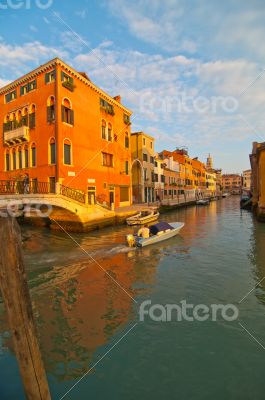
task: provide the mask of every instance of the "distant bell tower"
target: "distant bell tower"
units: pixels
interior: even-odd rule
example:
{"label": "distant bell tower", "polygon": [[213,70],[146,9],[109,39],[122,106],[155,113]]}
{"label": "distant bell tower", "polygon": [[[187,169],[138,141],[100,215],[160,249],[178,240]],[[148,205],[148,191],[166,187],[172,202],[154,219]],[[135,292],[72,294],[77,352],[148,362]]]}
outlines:
{"label": "distant bell tower", "polygon": [[207,160],[207,164],[206,162],[207,169],[213,169],[213,160],[210,154],[209,153]]}

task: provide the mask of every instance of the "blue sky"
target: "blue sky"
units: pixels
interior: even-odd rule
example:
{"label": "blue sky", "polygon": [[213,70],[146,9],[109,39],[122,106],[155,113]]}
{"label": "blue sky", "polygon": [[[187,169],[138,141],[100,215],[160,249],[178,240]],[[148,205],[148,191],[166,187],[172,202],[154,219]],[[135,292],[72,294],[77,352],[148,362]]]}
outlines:
{"label": "blue sky", "polygon": [[73,1],[47,0],[0,0],[0,87],[57,55],[78,70],[86,72],[91,79],[111,95],[121,94],[123,103],[134,111],[132,129],[145,131],[156,138],[156,149],[160,151],[165,148],[172,149],[179,146],[188,146],[190,155],[205,160],[209,152],[214,156],[215,167],[222,167],[224,172],[239,172],[250,167],[248,157],[253,141],[265,141],[265,119],[263,113],[265,102],[265,48],[263,44],[265,37],[265,1],[244,2],[237,0],[221,1],[163,0],[97,0],[77,0]]}

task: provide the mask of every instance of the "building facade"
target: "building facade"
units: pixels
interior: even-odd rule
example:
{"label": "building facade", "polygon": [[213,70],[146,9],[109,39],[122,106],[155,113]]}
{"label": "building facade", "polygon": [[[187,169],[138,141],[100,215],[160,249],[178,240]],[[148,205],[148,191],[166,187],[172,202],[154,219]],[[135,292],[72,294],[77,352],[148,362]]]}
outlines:
{"label": "building facade", "polygon": [[243,171],[242,176],[242,189],[246,191],[251,191],[251,175],[252,177],[251,169]]}
{"label": "building facade", "polygon": [[205,164],[196,158],[190,158],[186,149],[175,149],[177,150],[171,151],[165,150],[159,153],[159,157],[164,160],[171,159],[175,162],[178,167],[175,171],[176,188],[172,189],[173,188],[166,188],[166,190],[170,190],[170,196],[177,197],[180,195],[184,195],[188,198],[203,198],[206,194],[207,189],[206,186],[206,171]]}
{"label": "building facade", "polygon": [[253,145],[252,152],[250,155],[250,159],[252,175],[252,201],[253,209],[256,211],[258,219],[265,222],[265,142],[261,143],[254,142]]}
{"label": "building facade", "polygon": [[239,174],[233,173],[235,174],[223,174],[222,177],[222,182],[223,192],[229,193],[232,194],[241,194],[242,188],[242,178],[240,174]]}
{"label": "building facade", "polygon": [[59,184],[87,193],[91,203],[97,202],[108,205],[120,206],[132,204],[130,171],[131,167],[130,120],[131,112],[121,104],[119,96],[113,98],[92,83],[85,73],[79,73],[61,60],[56,58],[0,89],[0,117],[3,127],[3,134],[0,144],[1,148],[0,157],[0,180],[20,180],[27,173],[32,181],[47,183],[51,191],[55,191]]}
{"label": "building facade", "polygon": [[131,134],[131,143],[132,167],[132,182],[133,198],[133,202],[138,203],[149,203],[155,201],[155,180],[154,173],[155,165],[155,152],[154,147],[155,143],[155,139],[151,136],[143,132],[135,132]]}
{"label": "building facade", "polygon": [[158,154],[156,154],[155,159],[155,166],[154,170],[155,178],[155,196],[156,200],[160,200],[161,202],[164,198],[165,180],[164,170],[165,166],[165,165],[163,161],[158,156]]}

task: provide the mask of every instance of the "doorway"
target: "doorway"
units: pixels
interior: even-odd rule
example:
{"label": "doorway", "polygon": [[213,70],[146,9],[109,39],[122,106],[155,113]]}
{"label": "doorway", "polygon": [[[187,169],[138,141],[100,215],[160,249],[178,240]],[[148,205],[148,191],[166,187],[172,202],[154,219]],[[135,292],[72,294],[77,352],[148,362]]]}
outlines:
{"label": "doorway", "polygon": [[89,186],[88,189],[88,204],[90,205],[94,205],[96,201],[96,187],[94,186]]}

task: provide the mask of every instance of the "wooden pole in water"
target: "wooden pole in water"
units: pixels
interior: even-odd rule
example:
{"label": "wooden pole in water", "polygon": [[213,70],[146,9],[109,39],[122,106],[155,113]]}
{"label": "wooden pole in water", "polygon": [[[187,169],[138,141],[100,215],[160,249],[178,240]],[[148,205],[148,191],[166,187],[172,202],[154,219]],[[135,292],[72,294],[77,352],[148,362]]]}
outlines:
{"label": "wooden pole in water", "polygon": [[50,400],[51,398],[37,338],[37,332],[33,317],[33,313],[22,253],[21,233],[16,218],[6,217],[0,217],[0,287],[6,310],[10,329],[12,334],[15,351],[23,383],[27,400]]}

